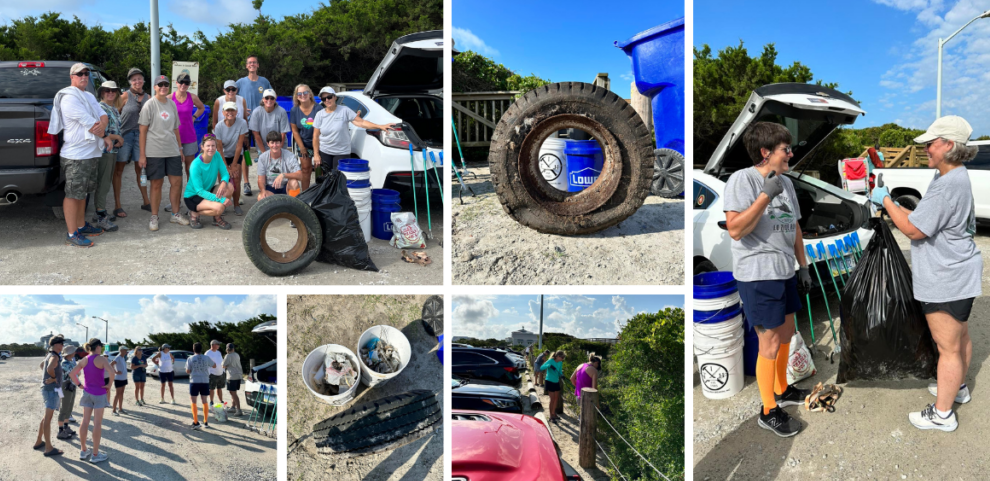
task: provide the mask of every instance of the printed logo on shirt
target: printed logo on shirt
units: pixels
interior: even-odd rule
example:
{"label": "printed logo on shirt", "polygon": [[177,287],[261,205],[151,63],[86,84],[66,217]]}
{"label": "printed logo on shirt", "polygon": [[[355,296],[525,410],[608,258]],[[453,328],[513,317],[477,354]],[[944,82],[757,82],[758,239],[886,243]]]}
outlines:
{"label": "printed logo on shirt", "polygon": [[796,219],[793,213],[792,206],[785,196],[782,195],[775,198],[767,208],[766,213],[773,224],[773,229],[775,232],[790,233],[795,232]]}
{"label": "printed logo on shirt", "polygon": [[311,118],[305,118],[301,119],[300,124],[300,126],[306,129],[312,129],[314,124],[314,118],[310,117]]}
{"label": "printed logo on shirt", "polygon": [[160,117],[165,121],[168,121],[170,117],[170,115],[168,111],[163,111],[160,113]]}

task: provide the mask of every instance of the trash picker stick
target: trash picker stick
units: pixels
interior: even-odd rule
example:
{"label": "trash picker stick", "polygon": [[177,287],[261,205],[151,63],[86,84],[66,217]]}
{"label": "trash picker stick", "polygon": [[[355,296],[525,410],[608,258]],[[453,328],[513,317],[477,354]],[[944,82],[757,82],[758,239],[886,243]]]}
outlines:
{"label": "trash picker stick", "polygon": [[[428,228],[428,233],[427,237],[432,240],[434,238],[432,232],[431,210],[430,205],[430,196],[428,186],[429,181],[428,179],[427,156],[425,146],[422,151],[424,172],[424,190],[427,206]],[[415,176],[415,172],[413,172],[413,179]]]}
{"label": "trash picker stick", "polygon": [[413,146],[411,142],[409,145],[410,158],[412,190],[414,201],[414,207],[417,225],[419,225],[418,205],[416,197],[415,176],[414,157]]}
{"label": "trash picker stick", "polygon": [[446,202],[445,201],[443,193],[443,182],[440,176],[436,166],[436,158],[433,151],[430,151],[429,154],[431,162],[432,167],[436,178],[437,178],[442,203]]}

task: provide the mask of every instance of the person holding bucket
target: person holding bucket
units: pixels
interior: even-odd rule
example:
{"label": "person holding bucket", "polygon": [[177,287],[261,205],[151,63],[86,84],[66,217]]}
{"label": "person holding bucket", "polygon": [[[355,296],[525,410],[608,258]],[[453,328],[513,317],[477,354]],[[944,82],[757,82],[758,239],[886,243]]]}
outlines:
{"label": "person holding bucket", "polygon": [[924,134],[914,139],[915,143],[924,144],[928,155],[928,167],[938,170],[924,196],[913,211],[900,206],[891,199],[887,186],[873,189],[871,200],[886,211],[897,228],[911,240],[911,260],[914,297],[920,302],[933,338],[938,348],[937,383],[930,384],[928,391],[937,398],[921,411],[909,413],[909,420],[916,428],[954,431],[959,425],[952,403],[967,403],[972,399],[965,380],[972,355],[972,343],[968,331],[968,323],[975,297],[981,295],[983,261],[973,238],[976,232],[975,208],[971,182],[964,163],[976,158],[978,147],[967,145],[973,129],[966,120],[957,116],[945,116],[936,120]]}
{"label": "person holding bucket", "polygon": [[560,403],[561,393],[561,377],[563,370],[562,363],[565,357],[565,353],[559,350],[554,353],[553,357],[545,362],[539,369],[546,372],[545,378],[545,382],[548,394],[550,398],[550,415],[549,422],[559,423],[559,418],[556,414],[556,406]]}
{"label": "person holding bucket", "polygon": [[[791,339],[795,332],[794,315],[801,307],[799,288],[806,292],[811,289],[811,279],[805,257],[803,239],[798,223],[801,216],[796,192],[790,180],[782,175],[789,170],[792,136],[784,125],[768,122],[757,122],[748,128],[743,137],[744,146],[755,166],[734,172],[727,182],[724,199],[727,229],[732,240],[733,272],[746,317],[755,328],[759,341],[756,376],[763,407],[758,419],[758,425],[782,437],[795,436],[801,426],[781,408],[793,405],[801,405],[810,392],[788,384],[786,375]],[[801,267],[795,276],[795,262]]]}
{"label": "person holding bucket", "polygon": [[322,162],[327,162],[322,171],[336,170],[339,160],[349,158],[351,151],[351,138],[348,126],[351,123],[362,129],[370,129],[389,130],[393,128],[394,124],[379,125],[363,119],[356,113],[345,105],[338,105],[335,90],[328,86],[321,89],[319,95],[324,108],[317,113],[313,121],[313,165],[320,168]]}
{"label": "person holding bucket", "polygon": [[278,132],[270,131],[266,138],[268,149],[259,156],[257,163],[258,175],[257,179],[259,190],[258,200],[277,194],[288,194],[293,196],[298,195],[303,175],[298,158],[289,150],[282,148],[284,136]]}

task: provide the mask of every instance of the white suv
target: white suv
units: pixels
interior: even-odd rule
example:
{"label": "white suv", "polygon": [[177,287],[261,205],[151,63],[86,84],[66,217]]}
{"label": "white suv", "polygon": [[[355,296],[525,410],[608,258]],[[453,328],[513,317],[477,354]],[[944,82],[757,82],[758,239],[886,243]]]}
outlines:
{"label": "white suv", "polygon": [[8,359],[12,357],[12,353],[9,351],[3,350],[5,351],[0,351],[0,360],[4,360]]}
{"label": "white suv", "polygon": [[[243,387],[245,399],[248,405],[253,407],[258,399],[264,397],[261,393],[261,387],[264,385],[270,388],[276,387],[277,369],[277,359],[275,359],[254,367],[253,369],[244,380]],[[269,321],[256,325],[251,332],[256,335],[261,335],[265,337],[277,346],[277,321]]]}

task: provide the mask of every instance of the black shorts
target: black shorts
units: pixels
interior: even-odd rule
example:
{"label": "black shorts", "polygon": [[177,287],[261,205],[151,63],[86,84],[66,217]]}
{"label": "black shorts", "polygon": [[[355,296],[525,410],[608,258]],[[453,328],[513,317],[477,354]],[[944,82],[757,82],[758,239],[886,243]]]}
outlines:
{"label": "black shorts", "polygon": [[941,311],[947,313],[959,322],[967,322],[970,316],[975,298],[970,298],[949,302],[935,303],[921,302],[924,314],[929,314]]}
{"label": "black shorts", "polygon": [[174,380],[174,371],[172,372],[159,372],[159,378],[160,382],[164,383],[169,382],[167,383],[172,383]]}
{"label": "black shorts", "polygon": [[321,165],[324,171],[334,170],[338,170],[338,164],[340,160],[350,158],[352,156],[348,154],[338,155],[329,154],[321,151]]}
{"label": "black shorts", "polygon": [[786,315],[795,313],[802,308],[800,297],[797,287],[797,276],[784,280],[768,280],[747,282],[741,281],[737,282],[738,291],[741,298],[746,319],[754,326],[760,326],[766,329],[773,329],[783,325],[786,320]]}
{"label": "black shorts", "polygon": [[126,380],[114,380],[114,386],[115,388],[119,388],[124,387],[128,385],[128,381]]}
{"label": "black shorts", "polygon": [[228,380],[226,385],[226,389],[229,391],[239,391],[241,384],[241,380]]}
{"label": "black shorts", "polygon": [[190,395],[193,397],[200,396],[209,396],[209,385],[209,381],[205,383],[190,383],[189,386]]}
{"label": "black shorts", "polygon": [[234,157],[226,158],[224,158],[225,162],[227,166],[231,166],[234,162],[235,163],[239,165],[242,163],[243,157],[244,156],[240,156],[235,159]]}
{"label": "black shorts", "polygon": [[147,166],[145,170],[148,179],[153,180],[163,179],[167,176],[177,176],[181,177],[183,174],[183,163],[181,155],[173,157],[161,158],[147,157]]}
{"label": "black shorts", "polygon": [[188,197],[184,199],[187,209],[192,212],[198,212],[198,206],[204,199],[197,195],[191,196],[193,197]]}
{"label": "black shorts", "polygon": [[557,392],[561,391],[561,389],[560,382],[555,382],[545,381],[545,384],[547,392]]}

